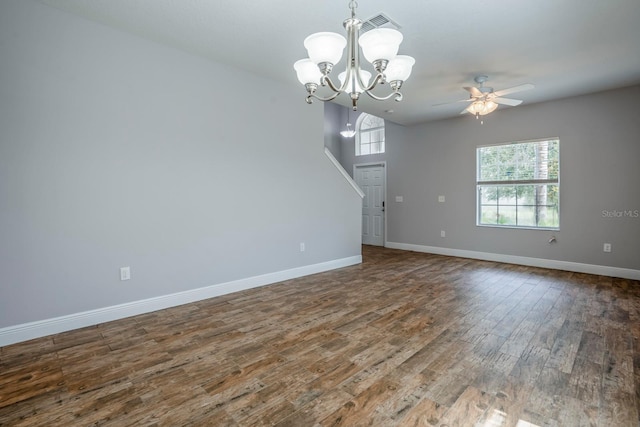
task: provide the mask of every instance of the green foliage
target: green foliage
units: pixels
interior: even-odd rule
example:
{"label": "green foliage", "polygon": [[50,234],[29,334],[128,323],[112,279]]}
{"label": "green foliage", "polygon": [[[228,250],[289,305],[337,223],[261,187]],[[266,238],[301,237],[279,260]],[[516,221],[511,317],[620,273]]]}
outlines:
{"label": "green foliage", "polygon": [[559,140],[547,140],[482,147],[478,148],[478,181],[500,181],[544,179],[557,179],[559,172]]}

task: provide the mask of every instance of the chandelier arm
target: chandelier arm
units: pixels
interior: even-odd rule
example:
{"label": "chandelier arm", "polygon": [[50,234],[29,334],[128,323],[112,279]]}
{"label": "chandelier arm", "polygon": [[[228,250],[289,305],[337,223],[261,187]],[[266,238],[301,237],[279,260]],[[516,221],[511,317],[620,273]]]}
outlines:
{"label": "chandelier arm", "polygon": [[324,101],[330,101],[336,98],[341,92],[337,92],[327,97],[321,97],[315,94],[316,93],[310,94],[306,97],[307,103],[311,104],[313,102],[312,98],[319,99],[317,100]]}
{"label": "chandelier arm", "polygon": [[365,93],[372,98],[378,101],[382,101],[387,100],[395,96],[395,100],[399,102],[400,101],[402,100],[403,96],[401,92],[397,91],[395,91],[387,95],[388,96],[381,97],[374,94],[369,90],[365,90]]}
{"label": "chandelier arm", "polygon": [[337,93],[338,94],[344,91],[346,87],[346,85],[344,82],[339,88],[335,86],[335,85],[331,79],[327,76],[323,76],[322,78],[323,84],[324,82],[323,86],[328,86],[332,91]]}
{"label": "chandelier arm", "polygon": [[375,77],[374,79],[368,87],[362,86],[363,87],[365,92],[368,92],[375,88],[378,84],[379,83],[384,83],[384,76],[382,73],[378,73]]}

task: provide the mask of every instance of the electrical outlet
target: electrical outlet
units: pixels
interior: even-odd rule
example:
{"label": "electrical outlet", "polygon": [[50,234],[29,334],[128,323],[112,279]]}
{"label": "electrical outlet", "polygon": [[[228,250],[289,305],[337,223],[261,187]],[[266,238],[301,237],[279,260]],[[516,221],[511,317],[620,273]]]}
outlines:
{"label": "electrical outlet", "polygon": [[604,243],[603,247],[603,251],[608,253],[611,252],[612,252],[612,245],[609,243]]}
{"label": "electrical outlet", "polygon": [[446,235],[445,231],[443,230],[441,230],[440,235],[442,235],[440,236],[444,238]]}
{"label": "electrical outlet", "polygon": [[300,247],[300,252],[305,252],[306,246],[305,248],[305,244],[304,242],[300,242],[299,249]]}
{"label": "electrical outlet", "polygon": [[131,278],[131,274],[130,267],[128,266],[126,267],[124,267],[120,268],[120,280],[123,281],[130,280]]}
{"label": "electrical outlet", "polygon": [[438,198],[438,202],[443,203],[445,202],[445,196],[443,195],[439,195]]}

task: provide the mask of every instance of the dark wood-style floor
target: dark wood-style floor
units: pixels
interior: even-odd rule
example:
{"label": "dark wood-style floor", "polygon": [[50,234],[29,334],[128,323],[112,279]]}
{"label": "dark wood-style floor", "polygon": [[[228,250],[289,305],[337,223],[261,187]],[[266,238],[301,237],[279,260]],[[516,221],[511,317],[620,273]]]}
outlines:
{"label": "dark wood-style floor", "polygon": [[640,282],[370,247],[363,247],[363,264],[14,345],[0,349],[0,426],[242,426],[265,425],[290,426],[585,426],[638,426],[640,393]]}

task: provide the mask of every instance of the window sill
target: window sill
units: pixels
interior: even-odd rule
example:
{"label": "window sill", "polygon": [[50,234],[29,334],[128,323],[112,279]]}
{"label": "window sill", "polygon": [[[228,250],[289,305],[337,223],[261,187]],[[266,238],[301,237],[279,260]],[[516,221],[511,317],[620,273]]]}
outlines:
{"label": "window sill", "polygon": [[544,227],[522,226],[504,225],[484,224],[476,224],[477,227],[490,228],[507,229],[530,230],[554,231],[558,231],[561,229],[558,227]]}

